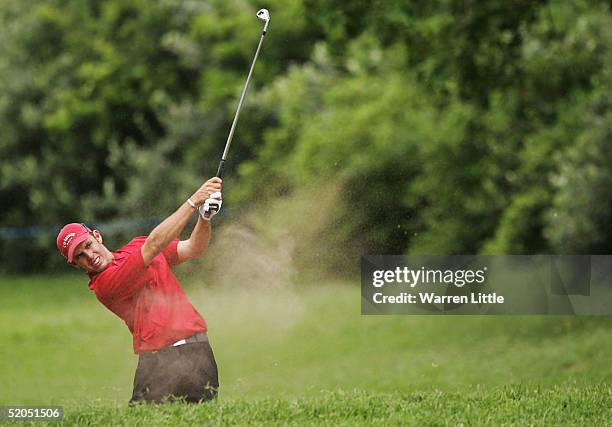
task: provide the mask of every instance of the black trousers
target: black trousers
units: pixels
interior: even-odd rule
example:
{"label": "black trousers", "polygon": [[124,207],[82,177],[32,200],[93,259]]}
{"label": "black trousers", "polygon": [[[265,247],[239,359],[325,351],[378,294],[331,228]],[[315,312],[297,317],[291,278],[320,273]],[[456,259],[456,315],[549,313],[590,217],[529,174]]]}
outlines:
{"label": "black trousers", "polygon": [[217,366],[209,342],[197,342],[184,344],[176,347],[170,346],[154,352],[140,353],[134,380],[134,389],[130,404],[143,401],[149,403],[160,403],[182,397],[186,402],[195,403],[213,399],[217,396],[219,386]]}

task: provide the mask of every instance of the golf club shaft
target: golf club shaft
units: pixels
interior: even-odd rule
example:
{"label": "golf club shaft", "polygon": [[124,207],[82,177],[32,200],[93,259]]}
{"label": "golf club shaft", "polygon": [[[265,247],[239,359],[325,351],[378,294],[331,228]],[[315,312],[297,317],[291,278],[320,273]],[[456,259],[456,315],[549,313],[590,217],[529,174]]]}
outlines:
{"label": "golf club shaft", "polygon": [[252,63],[244,86],[242,92],[234,118],[232,124],[221,160],[220,160],[216,176],[222,178],[224,170],[225,161],[232,141],[233,136],[240,113],[241,109],[252,75],[266,32],[267,23],[263,31],[259,41],[255,55]]}

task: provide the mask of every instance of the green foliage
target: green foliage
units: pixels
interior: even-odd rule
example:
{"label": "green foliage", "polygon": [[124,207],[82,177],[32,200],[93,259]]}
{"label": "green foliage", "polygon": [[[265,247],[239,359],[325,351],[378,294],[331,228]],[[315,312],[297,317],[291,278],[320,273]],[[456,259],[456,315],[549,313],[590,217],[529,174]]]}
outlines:
{"label": "green foliage", "polygon": [[[9,39],[8,66],[1,80],[3,99],[0,118],[10,137],[3,140],[0,150],[3,159],[14,159],[2,163],[0,192],[7,208],[2,215],[2,224],[6,226],[51,225],[78,219],[89,222],[109,219],[118,213],[119,197],[125,190],[132,159],[121,155],[117,151],[131,145],[150,147],[165,134],[160,118],[169,101],[192,94],[196,87],[188,76],[191,71],[177,64],[177,57],[162,45],[163,34],[182,27],[177,3],[163,2],[151,8],[147,2],[106,2],[97,6],[82,2],[38,1],[22,5],[18,18],[11,24],[17,28]],[[14,263],[20,258],[42,257],[54,244],[48,242],[33,248],[28,254],[12,251],[3,243],[3,253]]]}
{"label": "green foliage", "polygon": [[[253,18],[255,7],[245,3],[212,2],[208,5],[170,0],[155,3],[112,1],[98,3],[52,0],[33,0],[0,7],[3,27],[9,28],[1,39],[0,86],[0,124],[4,128],[0,149],[0,199],[3,203],[0,224],[8,227],[51,226],[77,220],[92,223],[118,218],[166,215],[200,183],[205,170],[208,176],[215,170],[235,104],[259,34],[259,21]],[[310,32],[301,21],[301,4],[297,3],[278,14],[277,30],[290,42],[291,51],[278,39],[267,42],[266,57],[260,63],[253,85],[257,86],[282,71],[286,63],[277,59],[300,61],[308,55],[308,43],[302,38]],[[34,242],[0,242],[4,269],[29,270],[60,264],[52,255],[54,245],[49,235]],[[250,141],[245,141],[241,150],[248,157]],[[30,265],[31,257],[42,260]],[[242,125],[254,125],[243,118]]]}
{"label": "green foliage", "polygon": [[560,166],[552,182],[555,194],[547,223],[546,233],[556,249],[562,253],[608,253],[612,234],[610,229],[612,200],[612,174],[610,168],[612,161],[612,147],[610,143],[612,136],[612,91],[609,86],[604,90],[597,90],[587,99],[576,102],[576,106],[568,113],[579,122],[578,132],[574,140],[559,157]]}
{"label": "green foliage", "polygon": [[[609,211],[605,143],[609,105],[602,101],[608,93],[612,18],[607,4],[596,2],[560,2],[513,4],[494,2],[480,5],[450,2],[433,5],[385,2],[371,7],[359,2],[310,16],[326,33],[327,43],[316,49],[311,63],[293,71],[269,92],[261,108],[272,111],[279,124],[265,134],[266,144],[241,170],[246,191],[269,180],[281,195],[304,182],[322,184],[337,179],[346,191],[335,217],[354,232],[345,233],[345,247],[359,247],[364,252],[395,253],[405,250],[411,253],[530,253],[552,251],[605,251],[610,241],[603,230]],[[585,133],[583,145],[591,146],[597,137],[600,169],[587,185],[560,189],[560,173],[580,175],[588,158],[578,164],[564,159],[576,156],[576,138]],[[593,93],[599,104],[598,117],[580,118],[589,104],[579,101]],[[553,204],[564,211],[570,200],[576,206],[564,216]],[[386,33],[380,22],[389,23],[396,31]],[[567,232],[582,242],[569,245]],[[596,132],[590,130],[594,120],[604,128]],[[569,194],[574,190],[582,193],[582,200]],[[317,2],[309,10],[317,10]]]}
{"label": "green foliage", "polygon": [[367,35],[355,40],[349,49],[352,55],[346,58],[346,67],[352,71],[344,77],[322,44],[316,48],[314,63],[293,70],[273,87],[263,92],[260,98],[263,109],[271,111],[280,124],[264,135],[266,143],[259,151],[256,160],[244,163],[240,170],[246,195],[255,193],[253,189],[270,183],[275,193],[281,195],[305,186],[313,188],[339,184],[343,188],[336,207],[327,213],[335,224],[349,232],[338,238],[339,242],[352,241],[357,247],[373,250],[403,250],[411,225],[410,218],[413,207],[402,200],[409,180],[420,169],[419,144],[435,133],[431,124],[435,112],[412,78],[398,71],[404,66],[404,50],[398,45],[385,53],[373,38]]}
{"label": "green foliage", "polygon": [[[317,0],[274,1],[267,5],[273,18],[236,134],[225,187],[228,208],[268,204],[329,185],[338,198],[319,234],[330,234],[338,249],[355,248],[355,253],[460,253],[609,252],[610,246],[609,135],[612,56],[612,15],[609,2],[593,0],[505,1],[359,1],[331,4]],[[3,131],[0,141],[0,227],[55,226],[77,219],[89,222],[165,216],[204,179],[215,171],[262,24],[253,17],[258,5],[251,1],[182,2],[177,0],[81,2],[72,0],[30,0],[0,5],[0,125]],[[48,235],[32,240],[0,241],[1,270],[44,269],[59,263]]]}

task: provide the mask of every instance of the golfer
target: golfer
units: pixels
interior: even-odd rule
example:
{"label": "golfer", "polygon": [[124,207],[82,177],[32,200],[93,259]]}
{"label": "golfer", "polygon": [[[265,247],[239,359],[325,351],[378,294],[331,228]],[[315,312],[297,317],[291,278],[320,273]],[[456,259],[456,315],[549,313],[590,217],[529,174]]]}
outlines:
{"label": "golfer", "polygon": [[[219,387],[216,362],[207,337],[207,325],[204,319],[190,303],[171,269],[175,265],[200,256],[207,250],[211,235],[211,219],[221,208],[221,179],[216,177],[208,180],[171,215],[160,224],[146,237],[137,237],[113,253],[104,245],[101,233],[82,224],[72,223],[64,226],[57,236],[57,247],[69,264],[85,271],[90,276],[89,286],[100,302],[125,322],[133,336],[133,348],[139,359],[135,375],[133,393],[130,402],[159,402],[178,397],[190,402],[198,402],[215,398]],[[189,239],[179,241],[178,236],[197,210],[200,215]]]}

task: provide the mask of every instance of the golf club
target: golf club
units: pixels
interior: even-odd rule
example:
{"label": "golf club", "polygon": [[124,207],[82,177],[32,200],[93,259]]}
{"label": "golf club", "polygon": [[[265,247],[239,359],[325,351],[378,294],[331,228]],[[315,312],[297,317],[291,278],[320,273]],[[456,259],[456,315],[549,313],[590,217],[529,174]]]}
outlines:
{"label": "golf club", "polygon": [[224,166],[239,116],[240,112],[252,75],[255,65],[257,59],[269,24],[270,18],[269,13],[267,9],[261,9],[257,12],[256,16],[265,22],[256,52],[247,77],[238,105],[231,127],[225,147],[222,157],[220,161],[216,175],[217,177],[222,178],[224,170]]}

